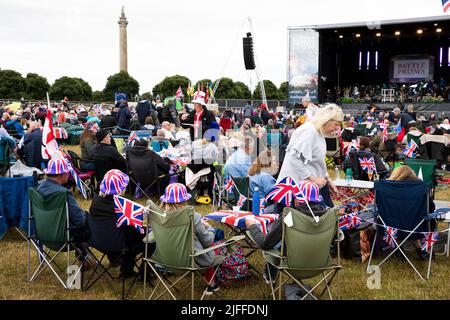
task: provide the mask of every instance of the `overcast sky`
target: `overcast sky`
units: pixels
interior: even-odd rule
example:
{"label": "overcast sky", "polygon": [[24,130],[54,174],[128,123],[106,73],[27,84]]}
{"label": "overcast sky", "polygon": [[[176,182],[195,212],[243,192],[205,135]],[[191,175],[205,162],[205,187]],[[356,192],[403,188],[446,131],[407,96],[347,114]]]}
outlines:
{"label": "overcast sky", "polygon": [[287,30],[289,26],[385,20],[443,15],[441,0],[347,0],[343,1],[329,0],[304,1],[300,0],[225,0],[221,1],[173,0],[146,1],[142,0],[70,0],[0,0],[0,10],[2,17],[0,28],[0,68],[17,70],[23,74],[33,72],[45,76],[51,84],[58,78],[64,75],[83,78],[96,90],[103,90],[108,76],[119,71],[119,30],[118,21],[123,4],[128,21],[128,71],[140,84],[140,93],[151,91],[154,86],[166,76],[178,74],[185,75],[194,82],[204,78],[216,79],[225,76],[241,81],[250,86],[250,75],[243,65],[242,38],[249,29],[247,17],[251,17],[258,66],[262,78],[272,80],[277,86],[287,79]]}

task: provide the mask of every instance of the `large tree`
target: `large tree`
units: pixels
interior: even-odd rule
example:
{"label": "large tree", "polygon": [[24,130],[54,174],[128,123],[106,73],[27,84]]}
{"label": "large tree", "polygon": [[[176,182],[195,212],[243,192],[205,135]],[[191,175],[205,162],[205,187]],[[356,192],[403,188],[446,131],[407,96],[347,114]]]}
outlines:
{"label": "large tree", "polygon": [[26,96],[26,82],[20,73],[13,70],[0,70],[0,98],[10,98],[19,99],[23,96]]}
{"label": "large tree", "polygon": [[[218,99],[230,99],[234,97],[235,95],[234,87],[234,83],[232,79],[224,77],[220,79],[220,82],[217,90],[215,96]],[[217,80],[213,83],[215,84]]]}
{"label": "large tree", "polygon": [[93,102],[102,102],[103,100],[103,92],[98,90],[92,93],[92,98]]}
{"label": "large tree", "polygon": [[72,101],[90,101],[92,98],[92,89],[89,84],[85,81],[79,78],[75,78],[64,76],[55,81],[51,87],[50,86],[49,94],[52,99],[62,99],[65,97]]}
{"label": "large tree", "polygon": [[173,75],[175,76],[166,77],[152,89],[153,95],[154,96],[160,95],[162,101],[165,97],[174,96],[179,86],[181,88],[185,97],[186,95],[186,90],[188,85],[190,81],[187,77],[180,75]]}
{"label": "large tree", "polygon": [[247,85],[242,82],[238,81],[235,81],[233,87],[233,95],[229,97],[232,99],[245,99],[250,100],[251,98],[251,92]]}
{"label": "large tree", "polygon": [[28,96],[32,99],[36,99],[38,100],[45,99],[46,95],[46,94],[49,90],[50,86],[46,78],[35,73],[28,73],[25,79],[26,83],[26,92]]}
{"label": "large tree", "polygon": [[279,99],[285,100],[288,99],[288,90],[289,82],[286,81],[286,82],[281,83],[279,89]]}
{"label": "large tree", "polygon": [[[267,100],[278,100],[279,98],[279,94],[278,89],[274,83],[272,81],[268,80],[263,80]],[[260,83],[258,83],[253,93],[253,98],[256,99],[261,99],[261,94]]]}
{"label": "large tree", "polygon": [[139,83],[125,71],[120,71],[119,73],[112,75],[108,77],[106,85],[103,91],[104,99],[108,101],[114,101],[116,92],[126,93],[130,101],[135,95],[139,93]]}

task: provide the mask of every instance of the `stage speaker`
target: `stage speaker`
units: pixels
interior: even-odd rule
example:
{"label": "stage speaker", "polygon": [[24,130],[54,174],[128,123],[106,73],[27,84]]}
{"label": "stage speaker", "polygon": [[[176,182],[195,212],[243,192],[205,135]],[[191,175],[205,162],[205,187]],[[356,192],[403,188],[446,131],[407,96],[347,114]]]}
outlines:
{"label": "stage speaker", "polygon": [[251,35],[251,33],[247,33],[247,37],[243,38],[243,45],[244,61],[246,70],[253,70],[256,68],[254,58],[253,43],[253,39]]}

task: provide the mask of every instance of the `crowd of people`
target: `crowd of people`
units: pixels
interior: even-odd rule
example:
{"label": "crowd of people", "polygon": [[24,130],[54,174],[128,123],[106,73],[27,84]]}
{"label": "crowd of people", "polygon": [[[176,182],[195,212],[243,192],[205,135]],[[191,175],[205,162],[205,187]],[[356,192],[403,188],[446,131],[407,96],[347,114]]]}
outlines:
{"label": "crowd of people", "polygon": [[[140,102],[132,109],[125,100],[113,105],[100,104],[89,107],[71,104],[67,99],[50,106],[39,103],[31,105],[24,103],[15,111],[0,105],[0,139],[7,143],[14,156],[30,167],[45,168],[46,178],[39,184],[38,191],[45,196],[61,190],[68,182],[70,159],[46,159],[42,155],[43,135],[42,130],[49,107],[52,111],[54,127],[67,123],[84,127],[80,139],[81,171],[96,171],[97,188],[88,213],[81,209],[72,195],[69,199],[69,214],[79,242],[90,236],[86,222],[88,214],[93,219],[115,219],[113,195],[123,195],[129,186],[148,195],[158,197],[165,212],[177,210],[192,200],[193,186],[200,186],[198,194],[212,198],[216,168],[221,166],[224,181],[230,177],[249,177],[250,198],[257,189],[263,199],[279,181],[289,177],[306,187],[311,208],[296,200],[294,206],[307,215],[312,209],[318,217],[334,205],[332,196],[338,191],[328,172],[326,162],[327,138],[339,138],[343,166],[348,165],[353,151],[377,153],[377,164],[379,172],[391,173],[387,161],[405,158],[403,151],[410,135],[415,139],[423,135],[442,136],[450,133],[449,118],[439,119],[433,113],[429,118],[416,114],[411,106],[402,112],[398,107],[391,112],[379,111],[375,108],[355,116],[345,115],[340,107],[334,104],[318,106],[311,102],[308,96],[304,97],[299,110],[284,112],[273,112],[264,104],[254,108],[250,102],[239,112],[227,107],[222,113],[208,109],[203,92],[197,91],[192,102],[193,110],[186,105],[179,109],[175,100],[162,104],[160,100]],[[135,255],[143,250],[143,235],[131,227],[122,231],[130,250],[129,256],[119,263],[124,277],[134,274],[133,267]],[[280,240],[280,223],[275,223],[266,236],[255,226],[255,221],[250,218],[246,223],[257,243],[264,248],[273,248]],[[195,247],[200,250],[213,245],[214,229],[197,213],[194,218],[196,239]],[[441,168],[450,170],[448,146],[444,146],[433,154],[421,144],[416,152],[419,157],[437,159]],[[212,256],[198,256],[198,265],[209,266]],[[115,136],[127,140],[123,149],[117,148]],[[272,208],[274,213],[280,213],[280,206],[275,204]],[[108,253],[111,263],[116,263],[114,253]],[[217,284],[212,284],[208,291],[217,290]],[[391,179],[402,175],[397,172]],[[145,138],[138,136],[145,131]]]}
{"label": "crowd of people", "polygon": [[419,82],[414,84],[395,84],[373,85],[364,85],[356,84],[346,87],[336,87],[332,89],[326,89],[324,93],[324,101],[340,103],[344,99],[351,99],[354,101],[366,103],[378,103],[385,102],[383,99],[382,89],[393,89],[394,93],[392,97],[393,101],[387,101],[389,102],[404,103],[413,102],[418,103],[422,102],[426,103],[433,102],[439,102],[450,101],[450,87],[442,77],[439,83],[432,80]]}

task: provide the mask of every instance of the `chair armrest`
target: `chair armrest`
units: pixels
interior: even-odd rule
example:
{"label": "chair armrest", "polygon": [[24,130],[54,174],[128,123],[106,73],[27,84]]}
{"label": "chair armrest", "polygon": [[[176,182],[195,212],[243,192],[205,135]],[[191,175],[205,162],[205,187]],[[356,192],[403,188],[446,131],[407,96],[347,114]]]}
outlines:
{"label": "chair armrest", "polygon": [[191,256],[195,257],[209,252],[218,248],[219,248],[231,245],[238,241],[242,240],[246,237],[243,235],[238,235],[229,239],[224,242],[207,248],[199,251],[197,251]]}
{"label": "chair armrest", "polygon": [[286,257],[281,256],[279,251],[277,249],[276,251],[272,249],[271,250],[263,251],[263,253],[279,259],[283,259]]}
{"label": "chair armrest", "polygon": [[450,212],[450,207],[449,209],[445,208],[442,208],[438,209],[434,212],[430,214],[428,214],[426,218],[424,218],[425,221],[429,221],[430,220],[435,219],[449,212]]}

